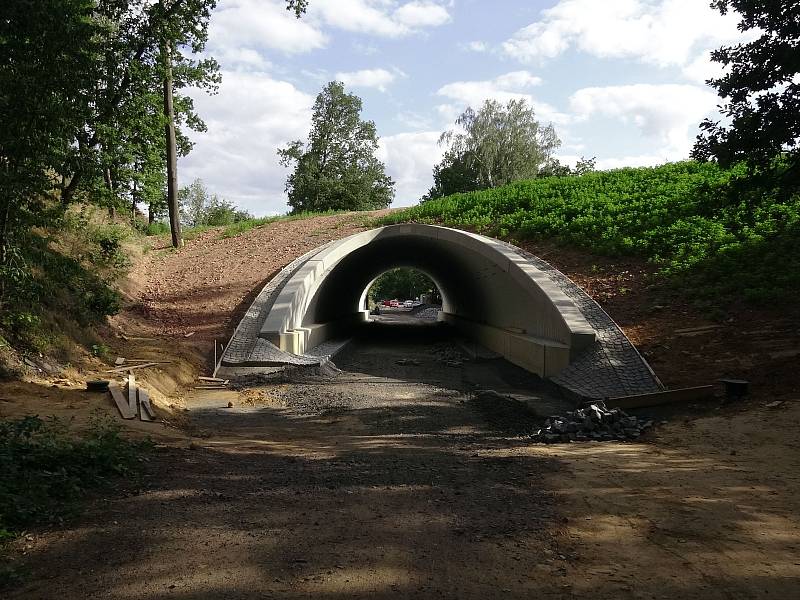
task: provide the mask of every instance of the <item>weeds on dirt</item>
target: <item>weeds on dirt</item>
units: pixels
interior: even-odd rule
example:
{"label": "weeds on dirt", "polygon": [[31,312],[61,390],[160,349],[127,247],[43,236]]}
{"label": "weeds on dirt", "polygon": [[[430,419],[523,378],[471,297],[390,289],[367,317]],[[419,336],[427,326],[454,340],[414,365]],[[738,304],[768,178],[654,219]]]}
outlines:
{"label": "weeds on dirt", "polygon": [[126,245],[135,233],[127,226],[100,220],[95,212],[85,207],[64,212],[55,211],[48,219],[49,226],[33,227],[17,233],[9,250],[9,260],[0,270],[0,329],[11,344],[22,351],[49,354],[55,349],[70,345],[63,339],[72,329],[81,331],[78,341],[89,347],[95,341],[87,327],[118,311],[121,305],[121,297],[114,284],[127,270],[131,263]]}
{"label": "weeds on dirt", "polygon": [[56,523],[74,511],[76,501],[90,490],[107,485],[117,478],[135,475],[143,458],[143,453],[152,447],[152,443],[131,441],[121,436],[119,426],[112,421],[97,419],[92,422],[88,431],[80,435],[71,430],[69,424],[56,418],[43,419],[37,416],[28,416],[20,419],[0,421],[0,539],[10,540],[27,527]]}

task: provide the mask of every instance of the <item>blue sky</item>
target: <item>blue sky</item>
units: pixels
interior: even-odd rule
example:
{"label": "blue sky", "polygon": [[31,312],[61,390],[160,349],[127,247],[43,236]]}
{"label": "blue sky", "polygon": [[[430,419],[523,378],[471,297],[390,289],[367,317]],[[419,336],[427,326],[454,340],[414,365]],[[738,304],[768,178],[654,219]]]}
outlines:
{"label": "blue sky", "polygon": [[298,21],[284,9],[284,0],[221,0],[211,22],[208,50],[222,65],[223,82],[217,95],[192,94],[209,131],[194,135],[195,150],[180,162],[181,185],[199,176],[211,190],[257,215],[286,212],[285,169],[278,165],[277,149],[291,140],[307,137],[314,97],[327,82],[337,78],[364,100],[364,117],[375,121],[381,141],[381,158],[397,183],[394,207],[414,204],[431,185],[431,169],[443,153],[437,138],[467,106],[477,106],[487,99],[527,98],[542,122],[552,122],[563,143],[557,154],[567,164],[582,156],[596,157],[599,168],[658,164],[687,157],[700,120],[715,113],[719,99],[703,81],[720,73],[720,66],[709,61],[709,50],[745,39],[736,29],[737,15],[720,16],[703,0],[410,0],[311,0],[308,14]]}

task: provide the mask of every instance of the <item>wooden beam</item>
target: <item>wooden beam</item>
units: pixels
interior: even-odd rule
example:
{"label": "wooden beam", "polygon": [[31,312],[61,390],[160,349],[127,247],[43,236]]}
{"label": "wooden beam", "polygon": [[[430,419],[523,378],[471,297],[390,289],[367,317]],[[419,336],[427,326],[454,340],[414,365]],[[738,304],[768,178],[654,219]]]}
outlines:
{"label": "wooden beam", "polygon": [[714,385],[700,386],[670,390],[652,393],[606,399],[605,404],[608,408],[622,408],[622,409],[654,406],[673,403],[686,402],[709,399],[714,397]]}
{"label": "wooden beam", "polygon": [[149,363],[143,363],[141,364],[124,366],[112,369],[106,370],[105,373],[123,373],[137,369],[149,367],[156,366],[163,363],[155,362],[151,362]]}
{"label": "wooden beam", "polygon": [[109,390],[114,401],[123,419],[132,419],[136,417],[136,413],[135,410],[131,410],[130,404],[123,394],[119,386],[115,384],[110,384]]}
{"label": "wooden beam", "polygon": [[155,416],[149,400],[149,393],[144,388],[139,388],[138,393],[140,411],[139,416],[142,421],[153,421]]}
{"label": "wooden beam", "polygon": [[137,391],[134,375],[131,373],[129,373],[127,378],[128,394],[128,400],[130,408],[134,415],[138,414]]}

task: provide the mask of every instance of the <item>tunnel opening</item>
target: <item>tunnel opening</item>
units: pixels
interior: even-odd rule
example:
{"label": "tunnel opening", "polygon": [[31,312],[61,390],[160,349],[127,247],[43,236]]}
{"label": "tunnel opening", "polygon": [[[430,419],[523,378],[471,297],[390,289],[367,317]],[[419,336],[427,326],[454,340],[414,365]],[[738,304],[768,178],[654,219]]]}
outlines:
{"label": "tunnel opening", "polygon": [[412,324],[422,324],[436,322],[442,304],[441,293],[434,280],[423,271],[412,267],[396,267],[383,272],[370,283],[361,296],[360,307],[369,312],[368,322],[391,325]]}

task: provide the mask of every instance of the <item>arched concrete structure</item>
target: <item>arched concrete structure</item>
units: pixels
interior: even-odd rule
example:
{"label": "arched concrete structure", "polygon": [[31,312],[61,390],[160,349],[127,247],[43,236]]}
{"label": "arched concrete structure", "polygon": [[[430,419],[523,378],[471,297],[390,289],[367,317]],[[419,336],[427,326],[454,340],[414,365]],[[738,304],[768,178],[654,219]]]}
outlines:
{"label": "arched concrete structure", "polygon": [[595,332],[574,304],[547,276],[502,242],[464,231],[435,226],[411,224],[385,227],[356,234],[328,246],[312,257],[287,281],[264,322],[260,335],[283,350],[297,354],[344,333],[356,323],[366,320],[366,313],[359,309],[363,291],[377,275],[397,266],[412,266],[429,274],[441,291],[443,299],[441,318],[519,366],[543,376],[556,375],[568,365],[571,358],[594,341]]}
{"label": "arched concrete structure", "polygon": [[[658,390],[661,384],[618,327],[591,298],[550,265],[509,244],[469,232],[431,225],[405,224],[369,230],[327,244],[295,260],[264,288],[238,327],[220,362],[225,368],[318,361],[329,340],[346,336],[368,318],[363,308],[363,293],[376,276],[396,266],[411,266],[428,274],[436,283],[444,299],[440,318],[515,364],[541,376],[553,378],[582,396],[591,388],[601,395],[614,395],[618,389],[630,394]],[[615,384],[603,386],[603,381],[613,378]]]}

